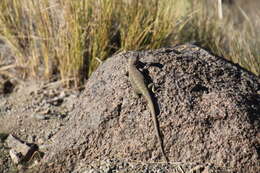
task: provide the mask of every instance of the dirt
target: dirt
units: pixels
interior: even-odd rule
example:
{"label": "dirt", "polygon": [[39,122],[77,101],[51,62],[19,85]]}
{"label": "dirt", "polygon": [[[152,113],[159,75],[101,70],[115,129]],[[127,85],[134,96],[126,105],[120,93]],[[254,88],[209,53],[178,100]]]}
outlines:
{"label": "dirt", "polygon": [[[127,59],[131,58],[129,53],[115,55],[102,64],[87,82],[82,91],[72,90],[64,90],[59,82],[47,83],[30,81],[17,85],[10,94],[2,94],[0,100],[0,133],[12,133],[24,140],[38,145],[40,152],[45,153],[40,163],[34,164],[24,171],[45,172],[134,172],[186,172],[190,171],[207,172],[244,172],[255,173],[260,172],[260,97],[257,93],[260,89],[260,79],[242,68],[193,45],[186,44],[172,48],[167,48],[150,51],[139,52],[141,59],[140,70],[149,62],[153,63],[148,69],[143,71],[148,81],[156,84],[157,90],[153,96],[158,114],[158,118],[163,138],[166,154],[171,163],[164,163],[155,134],[151,116],[144,98],[135,98],[132,94],[132,89],[128,79],[127,70]],[[11,171],[7,165],[3,172]],[[0,155],[0,163],[3,163],[3,159]]]}

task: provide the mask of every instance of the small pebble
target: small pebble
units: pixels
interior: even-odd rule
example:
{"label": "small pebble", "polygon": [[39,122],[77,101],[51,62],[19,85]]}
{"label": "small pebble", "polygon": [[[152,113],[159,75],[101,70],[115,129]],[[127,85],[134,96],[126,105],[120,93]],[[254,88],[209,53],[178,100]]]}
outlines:
{"label": "small pebble", "polygon": [[32,117],[39,120],[46,120],[50,118],[46,115],[38,114],[32,114]]}

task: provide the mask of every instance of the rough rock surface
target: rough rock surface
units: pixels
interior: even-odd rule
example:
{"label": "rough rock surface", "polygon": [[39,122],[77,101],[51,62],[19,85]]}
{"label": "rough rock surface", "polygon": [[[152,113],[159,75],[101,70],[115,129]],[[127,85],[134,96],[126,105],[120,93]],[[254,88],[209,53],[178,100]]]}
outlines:
{"label": "rough rock surface", "polygon": [[6,140],[7,145],[11,148],[10,153],[11,159],[12,157],[13,162],[17,164],[23,160],[29,160],[30,158],[37,149],[37,146],[32,144],[30,144],[30,145],[23,141],[22,141],[16,137],[10,134]]}
{"label": "rough rock surface", "polygon": [[[214,166],[237,172],[248,172],[255,173],[260,172],[260,97],[257,93],[260,88],[260,79],[239,67],[221,58],[213,56],[204,50],[192,45],[184,45],[173,48],[168,48],[151,51],[140,52],[142,62],[153,62],[152,66],[143,72],[160,88],[154,95],[157,109],[159,113],[158,117],[164,142],[165,151],[171,162],[182,162],[191,163],[196,162],[213,164]],[[144,163],[157,162],[162,160],[150,113],[144,98],[135,98],[132,94],[132,89],[127,76],[127,58],[131,58],[129,53],[125,53],[114,56],[103,63],[91,77],[85,86],[85,90],[77,101],[75,108],[71,113],[70,118],[65,126],[53,136],[52,141],[44,158],[45,163],[41,167],[41,172],[70,172],[99,161],[106,157],[110,158],[125,159]],[[140,63],[141,69],[144,64]]]}
{"label": "rough rock surface", "polygon": [[[73,110],[75,106],[75,102],[80,92],[76,90],[69,90],[62,87],[60,81],[53,82],[31,81],[25,81],[25,84],[19,84],[11,94],[0,95],[0,173],[21,173],[23,169],[34,167],[40,158],[41,156],[41,152],[45,152],[45,149],[51,141],[53,135],[57,133],[63,125],[65,125],[70,116],[69,112]],[[36,144],[39,148],[40,152],[35,152],[25,166],[13,164],[9,154],[10,150],[7,139],[8,134],[13,134],[22,140],[27,142]],[[38,170],[34,170],[28,173],[38,172]]]}

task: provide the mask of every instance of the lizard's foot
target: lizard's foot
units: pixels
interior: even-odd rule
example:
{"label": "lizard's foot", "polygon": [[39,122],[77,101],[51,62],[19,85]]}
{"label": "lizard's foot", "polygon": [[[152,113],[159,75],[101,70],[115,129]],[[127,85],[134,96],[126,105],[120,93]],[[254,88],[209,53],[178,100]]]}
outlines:
{"label": "lizard's foot", "polygon": [[158,92],[159,91],[159,87],[154,84],[155,83],[151,83],[147,85],[150,90],[154,93]]}
{"label": "lizard's foot", "polygon": [[141,96],[140,95],[139,93],[134,91],[133,93],[133,97],[136,99],[137,99]]}
{"label": "lizard's foot", "polygon": [[152,64],[153,63],[146,63],[142,70],[143,71],[148,69]]}

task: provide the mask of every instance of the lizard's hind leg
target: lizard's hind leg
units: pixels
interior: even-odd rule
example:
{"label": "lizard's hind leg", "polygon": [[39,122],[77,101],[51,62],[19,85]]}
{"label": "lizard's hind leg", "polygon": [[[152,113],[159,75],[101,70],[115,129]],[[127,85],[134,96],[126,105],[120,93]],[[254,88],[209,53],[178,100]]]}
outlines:
{"label": "lizard's hind leg", "polygon": [[140,91],[134,88],[133,93],[134,98],[139,98],[141,94],[141,92],[138,92]]}
{"label": "lizard's hind leg", "polygon": [[158,86],[153,83],[151,83],[147,85],[148,89],[152,91],[154,94],[160,90]]}

